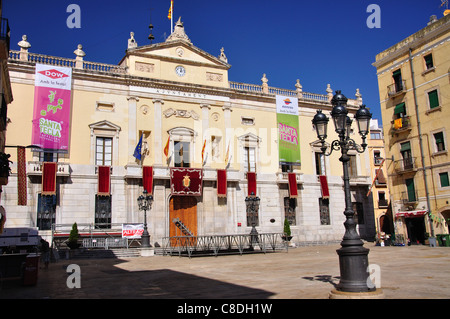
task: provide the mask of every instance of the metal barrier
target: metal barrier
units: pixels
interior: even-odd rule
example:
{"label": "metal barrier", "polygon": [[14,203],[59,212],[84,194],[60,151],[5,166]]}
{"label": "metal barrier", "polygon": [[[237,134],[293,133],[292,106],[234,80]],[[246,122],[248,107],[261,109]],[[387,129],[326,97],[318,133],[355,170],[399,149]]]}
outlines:
{"label": "metal barrier", "polygon": [[128,246],[128,240],[125,238],[83,238],[82,243],[82,247],[87,248],[102,248],[106,249],[113,248],[127,248]]}
{"label": "metal barrier", "polygon": [[175,255],[192,257],[193,256],[212,255],[217,256],[220,254],[230,254],[261,253],[274,252],[278,250],[288,250],[288,244],[282,239],[283,233],[263,233],[255,235],[246,234],[224,235],[185,236],[163,237],[163,255]]}

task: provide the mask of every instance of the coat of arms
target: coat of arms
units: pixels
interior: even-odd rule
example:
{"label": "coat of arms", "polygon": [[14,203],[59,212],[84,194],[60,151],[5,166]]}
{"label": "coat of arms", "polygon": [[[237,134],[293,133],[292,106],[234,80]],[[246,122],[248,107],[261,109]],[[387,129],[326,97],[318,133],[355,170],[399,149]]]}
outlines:
{"label": "coat of arms", "polygon": [[190,177],[189,175],[185,175],[182,181],[182,183],[185,188],[189,188],[190,187],[190,183],[191,183]]}

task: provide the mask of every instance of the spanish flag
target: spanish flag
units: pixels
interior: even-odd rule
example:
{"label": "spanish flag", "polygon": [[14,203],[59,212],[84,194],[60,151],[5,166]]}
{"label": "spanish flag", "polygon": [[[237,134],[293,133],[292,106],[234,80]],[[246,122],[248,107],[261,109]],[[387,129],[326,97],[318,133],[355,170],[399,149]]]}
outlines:
{"label": "spanish flag", "polygon": [[205,138],[202,150],[202,164],[203,166],[204,159],[204,155],[206,143],[206,139]]}
{"label": "spanish flag", "polygon": [[172,19],[173,7],[173,0],[171,0],[171,3],[168,14],[168,19],[170,20]]}
{"label": "spanish flag", "polygon": [[168,157],[169,149],[170,136],[169,136],[164,149],[164,154],[167,158]]}

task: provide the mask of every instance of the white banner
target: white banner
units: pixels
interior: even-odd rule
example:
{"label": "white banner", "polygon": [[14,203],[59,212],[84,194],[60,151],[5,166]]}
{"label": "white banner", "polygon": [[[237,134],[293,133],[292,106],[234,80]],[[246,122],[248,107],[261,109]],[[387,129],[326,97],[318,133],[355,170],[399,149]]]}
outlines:
{"label": "white banner", "polygon": [[144,230],[144,224],[122,224],[122,238],[131,238],[129,239],[141,238],[142,235]]}

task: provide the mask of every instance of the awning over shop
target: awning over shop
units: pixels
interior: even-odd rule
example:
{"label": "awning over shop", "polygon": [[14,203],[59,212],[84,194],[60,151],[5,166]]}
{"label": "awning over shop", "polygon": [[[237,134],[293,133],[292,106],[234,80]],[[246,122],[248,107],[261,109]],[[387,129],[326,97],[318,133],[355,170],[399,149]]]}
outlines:
{"label": "awning over shop", "polygon": [[403,217],[409,218],[414,217],[420,217],[424,216],[427,212],[426,210],[417,210],[415,211],[405,211],[396,213],[396,218]]}

